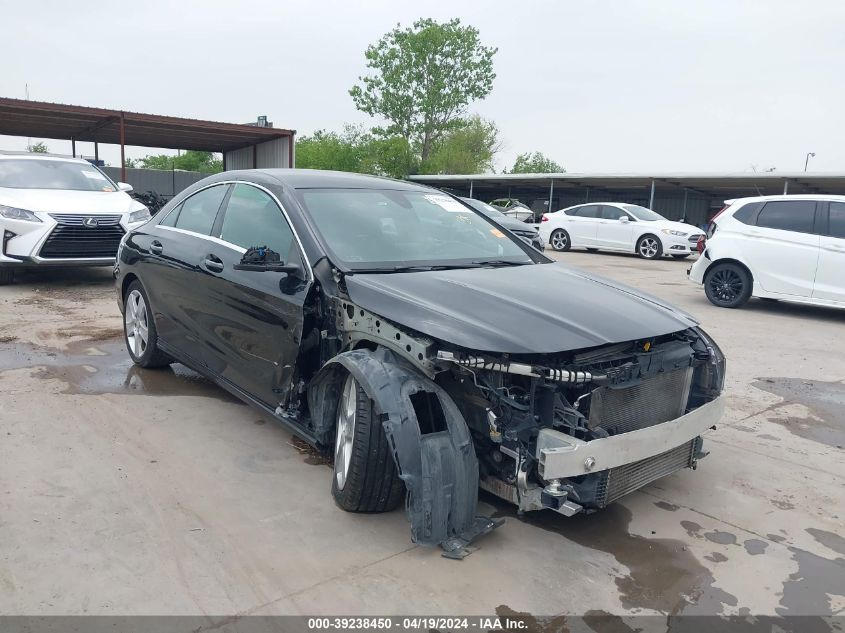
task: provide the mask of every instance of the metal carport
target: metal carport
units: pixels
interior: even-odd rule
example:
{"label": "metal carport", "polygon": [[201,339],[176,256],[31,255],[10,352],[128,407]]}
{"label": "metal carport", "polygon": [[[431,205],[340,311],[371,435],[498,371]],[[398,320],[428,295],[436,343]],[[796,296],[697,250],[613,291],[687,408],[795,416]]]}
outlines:
{"label": "metal carport", "polygon": [[[125,145],[216,152],[223,153],[225,170],[227,156],[251,147],[252,167],[291,167],[294,163],[294,130],[243,124],[235,124],[72,105],[5,98],[0,97],[0,135],[23,136],[67,140],[71,140],[74,156],[76,140],[95,143],[95,158],[99,143],[119,144],[121,148],[121,166],[123,179],[125,179]],[[270,156],[274,162],[287,164],[258,164],[259,156]],[[270,146],[274,151],[266,151]]]}

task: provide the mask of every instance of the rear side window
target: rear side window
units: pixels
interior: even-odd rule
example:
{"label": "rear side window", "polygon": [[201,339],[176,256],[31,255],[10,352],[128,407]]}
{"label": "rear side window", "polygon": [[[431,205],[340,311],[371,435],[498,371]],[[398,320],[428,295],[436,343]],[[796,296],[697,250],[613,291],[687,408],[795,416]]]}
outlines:
{"label": "rear side window", "polygon": [[845,203],[837,202],[831,202],[829,206],[829,234],[833,237],[845,239]]}
{"label": "rear side window", "polygon": [[598,218],[601,214],[599,205],[589,205],[577,208],[574,213],[577,217],[592,218]]}
{"label": "rear side window", "polygon": [[763,202],[752,202],[744,205],[733,214],[733,218],[743,223],[750,225],[757,210],[762,206]]}
{"label": "rear side window", "polygon": [[227,204],[222,224],[221,239],[246,249],[252,247],[265,246],[279,254],[285,261],[293,240],[293,234],[278,205],[265,191],[249,185],[236,184]]}
{"label": "rear side window", "polygon": [[757,217],[757,226],[788,231],[806,233],[813,233],[816,203],[812,201],[800,200],[767,201]]}
{"label": "rear side window", "polygon": [[187,198],[182,204],[175,221],[175,227],[181,229],[205,235],[210,235],[219,209],[229,185],[216,185],[203,190]]}

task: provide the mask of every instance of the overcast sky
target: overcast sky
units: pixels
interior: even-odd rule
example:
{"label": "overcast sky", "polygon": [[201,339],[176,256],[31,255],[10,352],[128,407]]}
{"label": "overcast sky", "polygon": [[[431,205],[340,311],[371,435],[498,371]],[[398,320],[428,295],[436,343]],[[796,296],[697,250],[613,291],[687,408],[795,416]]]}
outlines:
{"label": "overcast sky", "polygon": [[[845,3],[840,0],[702,0],[555,0],[457,0],[428,2],[397,0],[288,0],[268,2],[233,0],[113,2],[4,2],[0,24],[0,96],[24,98],[27,83],[31,99],[232,122],[247,122],[264,113],[277,125],[308,134],[317,129],[340,129],[345,122],[373,123],[355,109],[347,91],[364,71],[364,49],[400,21],[405,26],[420,16],[444,20],[456,17],[480,30],[483,42],[500,49],[494,60],[497,75],[492,94],[469,109],[497,122],[504,144],[496,169],[509,166],[518,152],[541,151],[573,172],[744,171],[774,167],[779,171],[802,171],[806,152],[815,152],[810,171],[845,171],[843,120],[845,109]],[[0,149],[23,149],[27,140],[0,136]],[[70,142],[46,141],[52,152],[70,152]],[[120,162],[113,148],[100,153],[111,163]],[[130,148],[129,156],[146,155],[149,149]]]}

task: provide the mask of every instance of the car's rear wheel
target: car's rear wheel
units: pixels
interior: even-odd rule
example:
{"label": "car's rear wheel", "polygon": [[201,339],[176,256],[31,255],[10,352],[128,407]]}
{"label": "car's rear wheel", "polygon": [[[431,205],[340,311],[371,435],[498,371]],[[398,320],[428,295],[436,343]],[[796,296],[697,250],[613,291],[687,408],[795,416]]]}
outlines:
{"label": "car's rear wheel", "polygon": [[157,343],[157,333],[149,300],[143,287],[139,281],[135,280],[128,286],[124,299],[124,330],[126,346],[131,358],[136,365],[145,368],[153,368],[166,366],[172,363],[172,359],[159,349]]}
{"label": "car's rear wheel", "polygon": [[688,258],[691,255],[689,254],[673,254],[672,257],[679,260]]}
{"label": "car's rear wheel", "polygon": [[395,509],[404,499],[405,487],[397,472],[384,429],[373,410],[373,403],[352,375],[348,373],[344,382],[336,413],[336,429],[334,471],[332,494],[338,506],[349,512],[385,512]]}
{"label": "car's rear wheel", "polygon": [[571,240],[567,231],[563,229],[557,229],[550,235],[550,244],[555,251],[568,251],[571,247]]}
{"label": "car's rear wheel", "polygon": [[637,252],[639,256],[645,259],[656,259],[661,257],[663,253],[662,245],[659,239],[656,236],[648,234],[641,237],[637,243]]}
{"label": "car's rear wheel", "polygon": [[725,263],[711,265],[704,278],[705,293],[710,302],[719,307],[730,308],[736,308],[745,304],[751,295],[753,282],[747,270],[736,264],[727,262]]}
{"label": "car's rear wheel", "polygon": [[14,268],[7,268],[3,267],[5,268],[0,268],[0,285],[8,285],[14,282]]}

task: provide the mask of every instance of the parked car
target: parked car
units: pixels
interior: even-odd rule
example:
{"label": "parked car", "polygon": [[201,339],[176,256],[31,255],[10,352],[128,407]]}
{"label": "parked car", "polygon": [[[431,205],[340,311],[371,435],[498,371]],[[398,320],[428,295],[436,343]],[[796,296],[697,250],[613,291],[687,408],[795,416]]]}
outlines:
{"label": "parked car", "polygon": [[633,252],[646,259],[657,259],[666,254],[678,259],[686,258],[696,250],[697,243],[703,232],[692,225],[671,221],[651,210],[637,205],[621,203],[597,203],[578,205],[544,215],[540,227],[540,236],[557,251],[567,251],[573,246],[586,248],[593,251],[602,250]]}
{"label": "parked car", "polygon": [[543,251],[545,246],[543,241],[539,236],[538,230],[522,222],[507,216],[497,209],[488,204],[476,199],[468,198],[460,198],[466,203],[499,225],[515,234],[529,243],[539,251]]}
{"label": "parked car", "polygon": [[524,223],[533,223],[536,219],[535,214],[530,207],[514,198],[500,198],[490,202],[489,205],[495,208],[508,217]]}
{"label": "parked car", "polygon": [[521,511],[550,509],[566,515],[599,509],[653,480],[693,465],[703,456],[701,436],[721,416],[725,360],[719,349],[690,316],[656,299],[553,261],[452,196],[417,184],[348,173],[287,169],[228,171],[202,180],[176,196],[154,219],[124,236],[115,268],[117,299],[124,316],[126,347],[134,363],[147,369],[181,361],[258,408],[319,449],[334,455],[332,494],[339,507],[354,512],[391,511],[405,500],[415,542],[442,546],[447,556],[462,557],[468,542],[499,524],[477,514],[478,486],[517,504]]}
{"label": "parked car", "polygon": [[84,160],[42,154],[0,153],[0,232],[2,239],[0,250],[0,284],[12,283],[16,270],[26,267],[58,265],[67,266],[113,265],[119,243],[126,231],[149,220],[150,215],[146,207],[128,196],[131,186],[125,183],[115,183],[99,169]]}
{"label": "parked car", "polygon": [[726,201],[726,206],[713,220],[703,254],[688,271],[690,279],[703,284],[707,298],[718,307],[734,308],[742,306],[751,296],[834,307],[845,308],[845,196],[819,195],[788,195],[744,198]]}

